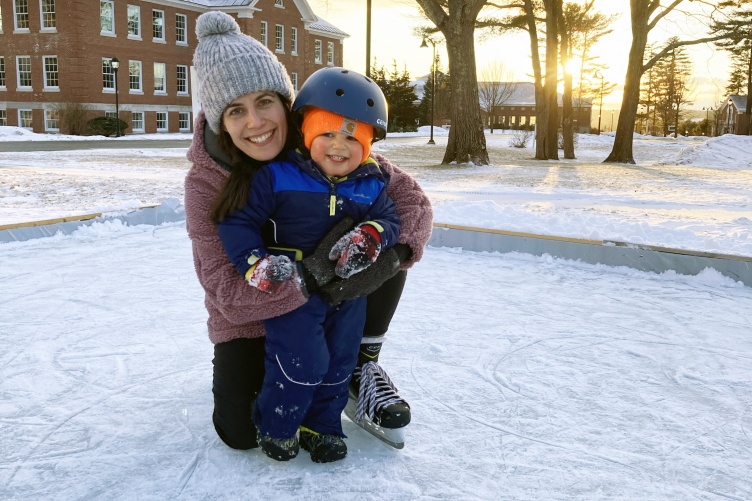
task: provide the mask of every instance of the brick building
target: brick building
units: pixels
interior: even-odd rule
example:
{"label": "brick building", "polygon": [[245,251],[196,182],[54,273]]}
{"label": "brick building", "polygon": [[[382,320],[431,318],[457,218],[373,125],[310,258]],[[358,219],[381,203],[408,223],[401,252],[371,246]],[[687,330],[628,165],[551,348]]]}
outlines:
{"label": "brick building", "polygon": [[[296,88],[312,73],[323,66],[343,66],[343,40],[349,35],[315,15],[305,0],[0,0],[0,125],[20,126],[36,132],[61,132],[61,118],[76,112],[89,118],[115,114],[117,101],[120,118],[129,125],[127,132],[145,133],[191,131],[193,119],[190,67],[196,43],[195,26],[197,16],[209,10],[221,10],[235,17],[243,32],[258,39],[277,55],[288,71]],[[116,73],[112,64],[115,57],[120,65]]]}
{"label": "brick building", "polygon": [[[526,82],[508,82],[500,85],[508,86],[508,96],[502,105],[494,107],[491,113],[482,110],[482,115],[484,126],[488,127],[493,123],[495,128],[532,129],[535,124],[535,109],[536,105],[534,84]],[[575,132],[584,133],[589,133],[591,128],[592,102],[583,100],[581,103],[575,98],[572,121]],[[562,95],[558,93],[558,116],[561,117],[563,113]]]}

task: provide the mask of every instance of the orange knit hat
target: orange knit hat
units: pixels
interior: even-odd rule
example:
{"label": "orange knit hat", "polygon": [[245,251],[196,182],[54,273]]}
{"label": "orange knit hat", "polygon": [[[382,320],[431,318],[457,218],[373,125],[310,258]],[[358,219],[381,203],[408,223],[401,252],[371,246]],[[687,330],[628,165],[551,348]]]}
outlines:
{"label": "orange knit hat", "polygon": [[356,139],[363,146],[363,156],[360,162],[362,164],[369,157],[371,149],[371,145],[374,135],[374,130],[372,126],[368,124],[348,119],[338,114],[320,108],[312,107],[307,109],[304,113],[301,129],[304,139],[305,146],[310,150],[314,138],[324,133],[334,131],[341,132]]}

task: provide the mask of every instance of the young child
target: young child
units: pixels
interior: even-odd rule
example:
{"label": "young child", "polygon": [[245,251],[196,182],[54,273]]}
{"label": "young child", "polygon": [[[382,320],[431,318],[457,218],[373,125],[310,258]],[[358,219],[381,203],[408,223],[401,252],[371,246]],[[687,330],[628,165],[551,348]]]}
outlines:
{"label": "young child", "polygon": [[[313,252],[319,242],[336,223],[347,217],[361,222],[332,247],[328,259],[336,260],[335,273],[344,279],[368,267],[382,250],[396,244],[400,227],[394,204],[386,192],[387,178],[370,155],[371,143],[386,136],[387,103],[380,89],[371,79],[341,68],[325,68],[313,74],[302,87],[293,108],[302,119],[301,128],[305,150],[290,151],[285,160],[272,162],[261,168],[253,178],[247,205],[242,209],[233,212],[219,224],[220,237],[230,260],[251,286],[272,293],[288,280],[300,280],[301,269],[295,263]],[[313,292],[305,304],[292,312],[264,321],[266,332],[265,379],[255,404],[254,418],[262,451],[275,460],[285,461],[296,457],[300,446],[309,451],[314,462],[329,462],[345,458],[347,450],[341,425],[341,414],[348,400],[348,381],[356,364],[365,318],[366,297],[331,305]]]}

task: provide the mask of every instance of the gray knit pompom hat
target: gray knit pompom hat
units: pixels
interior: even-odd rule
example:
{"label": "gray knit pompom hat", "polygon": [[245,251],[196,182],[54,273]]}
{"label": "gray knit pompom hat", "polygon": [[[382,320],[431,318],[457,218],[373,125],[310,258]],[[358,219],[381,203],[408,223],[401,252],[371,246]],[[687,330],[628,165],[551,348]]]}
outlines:
{"label": "gray knit pompom hat", "polygon": [[291,101],[294,99],[294,88],[285,68],[271,51],[253,38],[242,33],[236,21],[227,13],[210,10],[197,18],[196,33],[199,41],[194,54],[193,63],[199,82],[198,95],[209,126],[215,133],[219,133],[221,116],[225,108],[235,99],[248,93],[265,90],[277,92]]}

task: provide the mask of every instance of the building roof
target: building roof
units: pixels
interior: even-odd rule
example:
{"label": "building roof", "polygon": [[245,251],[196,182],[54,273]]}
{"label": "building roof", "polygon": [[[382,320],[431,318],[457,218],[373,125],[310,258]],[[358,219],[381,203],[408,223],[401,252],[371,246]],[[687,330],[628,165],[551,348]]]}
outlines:
{"label": "building roof", "polygon": [[344,38],[345,37],[349,37],[349,34],[341,30],[320,17],[316,16],[317,20],[308,24],[309,29],[328,33],[329,34]]}
{"label": "building roof", "polygon": [[732,102],[738,113],[745,113],[747,104],[747,96],[741,95],[732,95],[727,97]]}

